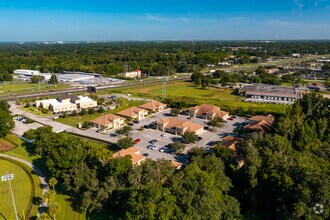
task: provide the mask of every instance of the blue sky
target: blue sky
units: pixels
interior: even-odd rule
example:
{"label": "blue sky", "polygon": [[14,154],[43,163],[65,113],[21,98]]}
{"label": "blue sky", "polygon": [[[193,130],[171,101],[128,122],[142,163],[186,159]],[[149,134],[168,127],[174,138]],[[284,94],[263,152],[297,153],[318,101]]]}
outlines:
{"label": "blue sky", "polygon": [[230,1],[216,0],[121,0],[22,0],[0,0],[0,41],[45,41],[62,40],[67,41],[90,40],[190,40],[194,38],[198,40],[237,40],[286,39],[330,39],[330,0],[248,0],[234,0]]}

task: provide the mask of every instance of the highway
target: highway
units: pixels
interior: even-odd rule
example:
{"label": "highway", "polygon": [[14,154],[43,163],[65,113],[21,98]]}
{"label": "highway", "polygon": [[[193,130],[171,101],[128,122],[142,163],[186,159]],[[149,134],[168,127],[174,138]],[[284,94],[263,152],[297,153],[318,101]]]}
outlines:
{"label": "highway", "polygon": [[[66,89],[53,91],[43,92],[33,92],[25,94],[10,95],[6,96],[2,96],[1,95],[0,100],[12,101],[15,101],[21,99],[29,98],[33,98],[45,96],[49,96],[62,94],[66,93],[85,92],[87,91],[86,88],[68,88]],[[96,90],[103,90],[115,88],[125,88],[134,86],[147,85],[151,85],[158,84],[162,83],[162,79],[157,78],[157,79],[146,81],[133,81],[128,83],[113,85],[115,84],[107,85],[96,86]],[[182,76],[184,77],[170,78],[169,77],[168,82],[182,81],[189,80],[191,76]]]}

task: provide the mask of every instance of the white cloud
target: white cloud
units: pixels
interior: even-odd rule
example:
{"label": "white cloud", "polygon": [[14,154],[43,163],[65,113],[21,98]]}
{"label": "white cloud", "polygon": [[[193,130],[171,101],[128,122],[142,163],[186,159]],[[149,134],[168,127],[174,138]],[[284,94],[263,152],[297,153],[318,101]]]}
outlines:
{"label": "white cloud", "polygon": [[156,16],[153,15],[148,13],[145,17],[145,19],[155,21],[164,22],[164,18],[163,18]]}

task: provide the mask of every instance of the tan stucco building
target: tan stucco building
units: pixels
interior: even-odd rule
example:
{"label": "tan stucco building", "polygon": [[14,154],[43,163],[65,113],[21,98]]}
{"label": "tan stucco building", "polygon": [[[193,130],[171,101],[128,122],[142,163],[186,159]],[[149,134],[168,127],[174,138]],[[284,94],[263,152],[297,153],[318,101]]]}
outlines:
{"label": "tan stucco building", "polygon": [[125,118],[116,115],[110,114],[106,114],[108,115],[105,115],[90,121],[91,126],[92,126],[99,129],[106,130],[107,130],[119,127],[125,124]]}

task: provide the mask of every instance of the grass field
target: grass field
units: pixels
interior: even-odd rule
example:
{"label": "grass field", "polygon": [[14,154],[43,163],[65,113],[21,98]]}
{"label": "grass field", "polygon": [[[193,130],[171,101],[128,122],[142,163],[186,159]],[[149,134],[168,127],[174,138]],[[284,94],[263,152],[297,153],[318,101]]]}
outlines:
{"label": "grass field", "polygon": [[83,116],[78,115],[76,116],[69,116],[65,118],[60,118],[55,121],[65,124],[72,126],[76,128],[78,123],[82,123],[86,121],[89,121],[101,116],[108,114],[113,114],[117,112],[133,106],[137,106],[143,104],[141,101],[131,101],[124,99],[119,99],[119,103],[121,103],[121,107],[120,105],[119,108],[113,110],[109,110],[102,113],[95,112],[95,113],[90,115],[88,114],[87,114]]}
{"label": "grass field", "polygon": [[58,194],[56,194],[56,196],[55,200],[59,205],[59,209],[56,213],[56,219],[61,219],[84,220],[86,219],[85,215],[86,217],[85,213],[79,213],[73,210],[71,206],[71,202],[69,200],[70,197],[66,195]]}
{"label": "grass field", "polygon": [[20,106],[19,109],[27,112],[30,113],[40,116],[49,116],[53,114],[51,111],[49,111],[46,113],[42,113],[42,112],[38,110],[39,109],[33,106],[28,107],[24,107],[24,105],[22,106]]}
{"label": "grass field", "polygon": [[[17,209],[18,214],[21,218],[23,213],[23,209],[25,213],[32,198],[32,186],[28,174],[19,166],[13,163],[6,160],[0,159],[0,175],[2,176],[8,172],[14,174],[14,178],[11,182],[14,197]],[[0,208],[0,216],[4,219],[15,219],[15,215],[8,182],[6,181],[2,182],[1,180],[0,185],[0,199],[1,203]]]}
{"label": "grass field", "polygon": [[[175,99],[188,99],[198,104],[207,103],[216,105],[220,106],[224,110],[228,110],[226,111],[232,112],[236,109],[240,108],[244,111],[258,112],[271,113],[283,113],[288,108],[287,106],[272,104],[255,103],[245,102],[242,101],[243,97],[233,94],[234,90],[230,89],[221,89],[215,88],[203,89],[197,86],[190,82],[177,82],[173,83],[167,83],[167,97]],[[162,88],[161,84],[146,87],[142,87],[128,88],[120,90],[116,89],[111,92],[117,93],[121,93],[125,94],[129,93],[137,97],[154,98],[161,97],[162,92]]]}
{"label": "grass field", "polygon": [[[26,93],[27,92],[38,92],[39,90],[39,85],[37,84],[30,83],[26,82],[23,82],[19,83],[12,83],[0,84],[0,96]],[[41,83],[40,86],[40,91],[56,90],[68,88],[69,86],[64,84],[60,84],[56,85],[56,88],[54,85],[50,85],[43,83]]]}

